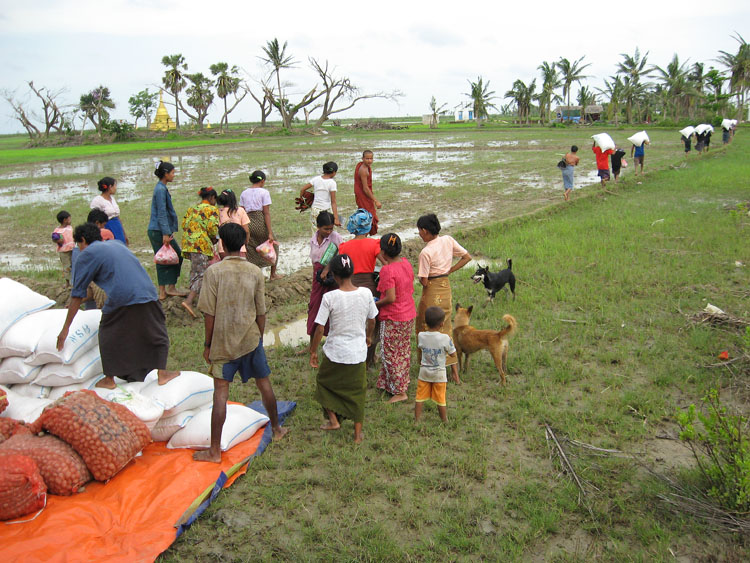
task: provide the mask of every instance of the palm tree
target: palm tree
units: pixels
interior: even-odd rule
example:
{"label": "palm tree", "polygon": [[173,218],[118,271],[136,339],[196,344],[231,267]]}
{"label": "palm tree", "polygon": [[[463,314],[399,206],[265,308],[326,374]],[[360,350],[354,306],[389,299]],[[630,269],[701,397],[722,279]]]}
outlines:
{"label": "palm tree", "polygon": [[642,56],[641,55],[638,47],[636,47],[633,57],[622,52],[620,56],[624,59],[617,66],[617,74],[623,74],[627,80],[623,79],[623,83],[626,87],[624,92],[626,104],[626,116],[628,124],[632,122],[632,111],[633,105],[639,95],[643,93],[646,88],[641,82],[641,78],[644,78],[652,72],[653,68],[646,68],[649,52]]}
{"label": "palm tree", "polygon": [[690,84],[689,77],[689,69],[687,62],[680,64],[678,56],[676,52],[665,70],[658,66],[654,66],[651,70],[655,71],[662,84],[667,97],[665,101],[664,114],[665,120],[668,116],[671,108],[674,118],[677,121],[689,106],[691,97],[695,95],[696,89]]}
{"label": "palm tree", "polygon": [[541,71],[542,79],[542,88],[540,93],[537,97],[540,104],[540,114],[542,121],[551,121],[551,108],[552,102],[559,98],[555,92],[562,84],[561,78],[558,74],[554,63],[549,63],[545,61],[537,69]]}
{"label": "palm tree", "polygon": [[174,97],[175,113],[176,111],[175,120],[176,127],[178,130],[180,126],[179,117],[179,107],[178,96],[180,92],[186,85],[185,72],[188,68],[184,58],[180,53],[175,55],[165,56],[162,59],[162,64],[168,68],[162,78],[162,81],[166,89],[172,93]]}
{"label": "palm tree", "polygon": [[740,45],[737,54],[732,54],[721,50],[717,61],[726,67],[730,74],[729,82],[730,92],[737,96],[737,119],[741,120],[744,114],[744,108],[747,92],[750,87],[750,44],[747,43],[742,36],[737,33],[734,38],[738,41]]}
{"label": "palm tree", "polygon": [[591,91],[587,86],[582,86],[579,90],[577,98],[577,103],[582,107],[581,114],[581,121],[585,123],[586,119],[586,108],[587,106],[596,104],[597,102],[596,94]]}
{"label": "palm tree", "polygon": [[245,96],[247,91],[237,100],[230,110],[227,105],[227,98],[229,94],[236,94],[239,89],[241,84],[241,80],[237,75],[239,71],[238,66],[233,66],[230,70],[227,63],[222,62],[210,65],[210,72],[217,77],[215,81],[216,92],[218,97],[223,100],[224,108],[224,112],[220,124],[223,129],[225,123],[228,130],[228,115]]}
{"label": "palm tree", "polygon": [[495,105],[491,102],[495,97],[495,91],[489,91],[489,81],[484,85],[483,78],[479,76],[476,83],[469,80],[470,85],[470,92],[465,94],[472,99],[474,116],[477,123],[477,127],[481,127],[481,118],[488,118],[488,111],[490,108],[497,109]]}
{"label": "palm tree", "polygon": [[504,98],[512,98],[517,106],[519,122],[520,125],[525,119],[527,124],[529,122],[531,103],[535,96],[536,78],[527,86],[522,80],[518,79],[513,84],[512,89],[506,92]]}
{"label": "palm tree", "polygon": [[572,63],[567,59],[562,57],[554,64],[562,74],[563,90],[563,97],[567,100],[566,104],[570,107],[570,95],[571,85],[575,82],[579,83],[583,79],[588,77],[583,74],[583,70],[591,65],[589,63],[579,66],[585,57],[585,55]]}
{"label": "palm tree", "polygon": [[284,127],[288,129],[291,127],[291,120],[288,115],[287,106],[287,101],[284,97],[280,79],[280,70],[284,68],[290,68],[294,66],[295,62],[292,56],[286,54],[287,42],[280,46],[278,39],[274,38],[273,40],[267,42],[266,46],[262,47],[266,57],[261,57],[262,60],[273,67],[273,71],[276,76],[278,92],[278,98],[273,102],[281,114]]}
{"label": "palm tree", "polygon": [[607,117],[610,121],[614,115],[615,126],[619,125],[620,105],[622,103],[624,86],[622,81],[619,76],[610,76],[610,81],[604,80],[605,88],[603,89],[597,88],[600,94],[604,96],[609,100],[607,106]]}
{"label": "palm tree", "polygon": [[688,77],[692,87],[696,90],[696,95],[689,109],[691,118],[695,117],[698,108],[705,98],[705,91],[708,79],[704,70],[705,67],[703,63],[697,62],[693,64],[693,65]]}

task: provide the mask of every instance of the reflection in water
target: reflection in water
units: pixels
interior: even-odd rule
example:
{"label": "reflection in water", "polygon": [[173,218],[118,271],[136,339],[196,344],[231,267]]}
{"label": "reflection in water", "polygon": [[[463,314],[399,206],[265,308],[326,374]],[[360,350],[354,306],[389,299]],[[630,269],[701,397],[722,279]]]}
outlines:
{"label": "reflection in water", "polygon": [[263,344],[265,348],[275,347],[280,345],[296,347],[300,345],[309,343],[309,337],[306,332],[307,328],[307,315],[287,324],[274,327],[266,327],[263,339]]}

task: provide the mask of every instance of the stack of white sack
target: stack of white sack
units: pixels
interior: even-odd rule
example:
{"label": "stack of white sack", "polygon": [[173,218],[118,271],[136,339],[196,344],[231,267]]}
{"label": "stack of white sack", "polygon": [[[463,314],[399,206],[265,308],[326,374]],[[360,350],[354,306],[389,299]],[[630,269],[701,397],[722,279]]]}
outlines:
{"label": "stack of white sack", "polygon": [[633,135],[627,139],[630,142],[635,146],[641,146],[645,142],[650,145],[650,140],[645,130]]}
{"label": "stack of white sack", "polygon": [[695,127],[691,126],[688,126],[679,131],[681,135],[687,138],[690,138],[695,132]]}
{"label": "stack of white sack", "polygon": [[606,151],[611,149],[614,150],[616,145],[610,135],[606,133],[601,133],[592,135],[592,140],[593,138],[595,143],[602,151]]}
{"label": "stack of white sack", "polygon": [[174,433],[185,427],[196,413],[212,404],[214,385],[213,378],[202,373],[191,371],[181,371],[179,376],[162,385],[158,384],[157,370],[153,370],[147,376],[144,383],[139,390],[140,394],[160,404],[163,408],[163,414],[161,418],[151,430],[152,438],[156,441],[168,441]]}

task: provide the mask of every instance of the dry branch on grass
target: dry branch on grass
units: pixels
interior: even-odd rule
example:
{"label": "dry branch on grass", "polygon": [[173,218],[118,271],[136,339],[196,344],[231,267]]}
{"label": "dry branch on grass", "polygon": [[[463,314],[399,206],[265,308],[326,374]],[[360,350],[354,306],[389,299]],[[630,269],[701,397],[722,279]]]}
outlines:
{"label": "dry branch on grass", "polygon": [[750,321],[729,314],[724,312],[716,313],[705,311],[701,311],[694,314],[689,317],[694,324],[705,324],[717,327],[722,327],[724,326],[732,328],[741,329],[750,326]]}

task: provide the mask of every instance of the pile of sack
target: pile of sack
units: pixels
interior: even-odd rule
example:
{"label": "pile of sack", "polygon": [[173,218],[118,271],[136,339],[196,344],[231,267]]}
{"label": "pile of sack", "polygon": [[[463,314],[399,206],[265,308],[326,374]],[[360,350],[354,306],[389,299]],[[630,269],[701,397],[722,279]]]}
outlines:
{"label": "pile of sack", "polygon": [[[57,337],[65,321],[67,309],[51,309],[55,302],[8,278],[0,278],[0,291],[4,296],[0,309],[0,520],[12,519],[43,508],[47,494],[71,495],[92,479],[107,481],[123,468],[151,441],[168,441],[167,448],[206,449],[210,444],[210,422],[214,379],[202,373],[187,371],[163,385],[159,385],[156,369],[149,373],[144,382],[128,382],[115,378],[118,387],[109,390],[95,386],[104,377],[98,345],[100,310],[78,311],[62,350],[57,351]],[[222,451],[248,439],[268,421],[268,417],[242,405],[229,405],[222,435]]]}

